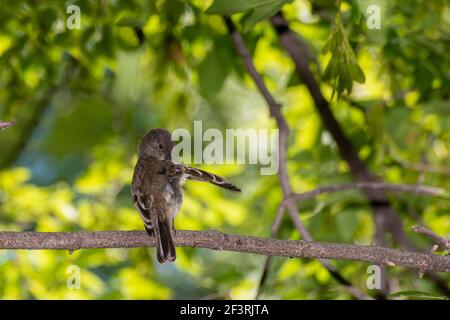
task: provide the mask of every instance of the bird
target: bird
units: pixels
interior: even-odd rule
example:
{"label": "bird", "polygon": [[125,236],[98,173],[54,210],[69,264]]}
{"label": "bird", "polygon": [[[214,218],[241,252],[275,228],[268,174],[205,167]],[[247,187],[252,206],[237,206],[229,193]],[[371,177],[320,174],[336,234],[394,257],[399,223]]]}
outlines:
{"label": "bird", "polygon": [[171,155],[174,143],[168,130],[160,128],[156,128],[147,132],[140,141],[138,147],[138,158],[134,170],[131,187],[131,192],[134,204],[138,211],[148,234],[156,238],[156,256],[159,263],[172,262],[176,259],[176,250],[173,242],[174,220],[181,207],[182,201],[182,184],[187,180],[207,182],[234,192],[241,192],[239,188],[220,176],[183,164],[177,164],[172,161]]}

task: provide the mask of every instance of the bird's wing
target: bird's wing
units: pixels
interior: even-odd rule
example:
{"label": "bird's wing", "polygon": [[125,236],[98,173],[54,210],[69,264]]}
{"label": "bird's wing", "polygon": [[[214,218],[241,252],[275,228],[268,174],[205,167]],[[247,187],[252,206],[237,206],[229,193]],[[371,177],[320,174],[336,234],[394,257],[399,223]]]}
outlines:
{"label": "bird's wing", "polygon": [[133,200],[134,198],[134,203],[145,225],[148,229],[152,229],[152,225],[151,212],[153,197],[151,196],[143,197],[143,195],[139,192],[135,192],[132,188]]}
{"label": "bird's wing", "polygon": [[153,197],[150,193],[145,190],[148,185],[146,181],[143,181],[146,179],[145,174],[146,170],[145,166],[146,162],[144,161],[138,161],[134,172],[132,184],[131,188],[131,192],[133,197],[134,203],[145,225],[148,229],[152,229],[151,213],[152,209],[153,201]]}
{"label": "bird's wing", "polygon": [[233,184],[226,180],[226,179],[211,173],[195,168],[183,165],[184,169],[184,173],[187,179],[199,181],[209,182],[210,183],[234,192],[241,192],[241,190]]}

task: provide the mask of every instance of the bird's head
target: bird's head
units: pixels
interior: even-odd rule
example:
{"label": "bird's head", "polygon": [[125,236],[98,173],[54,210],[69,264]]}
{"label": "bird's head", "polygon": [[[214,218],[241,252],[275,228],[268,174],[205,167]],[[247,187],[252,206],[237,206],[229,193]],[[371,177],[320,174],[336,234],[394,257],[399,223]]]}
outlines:
{"label": "bird's head", "polygon": [[156,128],[158,129],[153,129],[146,133],[139,143],[138,152],[139,157],[148,156],[152,156],[160,160],[171,160],[171,152],[174,144],[171,139],[171,135],[170,132],[164,129]]}

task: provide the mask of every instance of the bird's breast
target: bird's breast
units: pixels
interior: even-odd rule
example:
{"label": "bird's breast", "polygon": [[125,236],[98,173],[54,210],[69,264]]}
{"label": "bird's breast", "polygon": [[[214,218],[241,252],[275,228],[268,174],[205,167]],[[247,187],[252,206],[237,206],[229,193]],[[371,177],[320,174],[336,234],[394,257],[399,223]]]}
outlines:
{"label": "bird's breast", "polygon": [[172,219],[175,218],[181,207],[182,199],[182,194],[181,187],[179,183],[169,183],[165,185],[164,199],[168,208],[168,214]]}

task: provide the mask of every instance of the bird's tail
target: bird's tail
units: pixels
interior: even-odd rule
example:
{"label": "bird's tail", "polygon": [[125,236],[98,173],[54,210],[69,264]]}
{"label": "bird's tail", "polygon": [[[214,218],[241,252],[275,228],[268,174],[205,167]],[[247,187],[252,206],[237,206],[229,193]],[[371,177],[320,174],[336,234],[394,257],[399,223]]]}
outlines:
{"label": "bird's tail", "polygon": [[221,177],[211,173],[195,168],[187,166],[184,166],[185,171],[185,175],[186,173],[188,179],[200,181],[208,182],[213,184],[231,191],[237,192],[241,192],[241,190],[237,187],[225,179]]}
{"label": "bird's tail", "polygon": [[156,214],[152,218],[152,222],[154,235],[157,241],[156,250],[159,263],[172,262],[176,259],[176,252],[172,237],[172,229],[168,219],[161,220]]}

